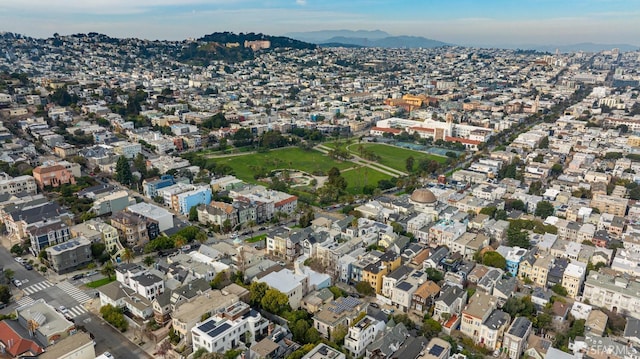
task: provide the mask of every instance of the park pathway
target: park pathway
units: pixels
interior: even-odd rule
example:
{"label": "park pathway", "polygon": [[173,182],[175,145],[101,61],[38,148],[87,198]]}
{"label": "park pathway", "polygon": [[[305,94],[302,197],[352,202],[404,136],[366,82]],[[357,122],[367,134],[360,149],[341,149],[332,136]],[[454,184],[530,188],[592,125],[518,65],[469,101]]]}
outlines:
{"label": "park pathway", "polygon": [[[404,172],[400,171],[373,161],[366,160],[356,155],[349,151],[352,156],[349,161],[361,166],[365,166],[392,177],[408,176],[408,174]],[[317,150],[327,155],[332,149],[323,145],[324,144],[320,144],[314,147]]]}

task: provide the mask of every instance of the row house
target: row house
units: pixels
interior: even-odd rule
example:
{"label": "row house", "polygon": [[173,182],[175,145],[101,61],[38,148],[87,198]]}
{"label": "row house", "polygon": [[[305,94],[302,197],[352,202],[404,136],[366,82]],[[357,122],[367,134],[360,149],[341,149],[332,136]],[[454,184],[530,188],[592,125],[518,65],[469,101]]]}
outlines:
{"label": "row house", "polygon": [[33,176],[40,189],[48,186],[53,187],[58,187],[64,184],[76,184],[75,178],[71,171],[63,166],[58,164],[54,165],[46,166],[39,166],[33,169]]}
{"label": "row house", "polygon": [[0,194],[11,194],[11,195],[20,193],[37,194],[37,185],[35,180],[33,176],[26,175],[14,177],[12,177],[7,174],[3,172],[0,175]]}
{"label": "row house", "polygon": [[419,271],[415,271],[405,279],[397,284],[392,291],[391,300],[393,305],[406,312],[411,308],[414,293],[418,290],[418,288],[428,280],[428,276],[425,272]]}
{"label": "row house", "polygon": [[434,281],[427,280],[418,287],[412,296],[410,309],[422,313],[429,310],[434,303],[436,298],[440,292],[440,288]]}
{"label": "row house", "polygon": [[30,249],[33,255],[36,256],[43,250],[48,247],[66,242],[71,238],[69,227],[66,223],[59,219],[52,220],[46,220],[35,223],[27,227],[26,231],[30,244]]}
{"label": "row house", "polygon": [[377,294],[381,294],[383,279],[389,273],[398,268],[401,264],[401,256],[393,251],[387,251],[381,256],[377,262],[367,265],[362,272],[362,281],[368,282]]}
{"label": "row house", "polygon": [[429,242],[439,245],[444,245],[450,248],[453,242],[464,233],[466,232],[466,224],[452,221],[445,220],[441,220],[429,229]]}
{"label": "row house", "polygon": [[380,332],[381,333],[385,327],[385,322],[373,318],[369,316],[366,316],[353,325],[349,327],[348,332],[344,340],[344,347],[354,358],[358,358],[364,355],[366,347],[374,341]]}
{"label": "row house", "polygon": [[118,230],[120,239],[124,241],[129,247],[137,246],[141,246],[145,244],[149,241],[156,238],[159,234],[159,229],[158,222],[154,220],[140,216],[140,215],[126,211],[115,212],[111,217],[111,225]]}
{"label": "row house", "polygon": [[576,298],[580,293],[582,286],[583,281],[586,274],[587,264],[577,261],[572,261],[574,262],[570,262],[563,273],[562,286],[567,289],[567,296],[571,298]]}
{"label": "row house", "polygon": [[482,333],[482,326],[497,307],[497,299],[491,295],[481,292],[477,292],[471,299],[470,301],[462,312],[462,317],[460,331],[465,335],[473,340],[477,344],[481,343]]}
{"label": "row house", "polygon": [[584,301],[588,300],[591,305],[603,308],[620,314],[624,316],[636,317],[640,317],[640,299],[637,294],[640,292],[640,283],[622,276],[615,276],[599,272],[592,271],[587,277],[584,285],[584,289],[582,297]]}
{"label": "row house", "polygon": [[460,316],[464,307],[467,303],[468,295],[467,291],[460,287],[456,286],[444,286],[434,303],[434,308],[433,317],[438,320],[443,319],[446,317]]}
{"label": "row house", "polygon": [[323,337],[332,340],[332,335],[339,326],[348,328],[353,324],[353,320],[357,318],[360,314],[366,310],[366,304],[359,299],[352,297],[341,297],[333,301],[324,305],[313,317],[313,326]]}

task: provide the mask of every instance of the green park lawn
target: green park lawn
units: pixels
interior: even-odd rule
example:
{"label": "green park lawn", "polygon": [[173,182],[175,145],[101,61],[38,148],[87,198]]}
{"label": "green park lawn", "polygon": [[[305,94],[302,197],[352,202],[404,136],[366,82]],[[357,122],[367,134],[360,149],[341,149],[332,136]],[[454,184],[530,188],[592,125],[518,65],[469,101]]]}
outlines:
{"label": "green park lawn", "polygon": [[351,194],[361,194],[364,186],[367,185],[377,187],[378,181],[391,178],[392,177],[368,167],[359,167],[359,168],[341,172],[342,177],[344,177],[347,183],[347,187],[346,191]]}
{"label": "green park lawn", "polygon": [[[363,148],[370,150],[380,157],[379,163],[394,169],[401,171],[406,172],[406,159],[411,156],[415,159],[415,167],[421,159],[435,160],[439,163],[444,163],[447,158],[416,151],[383,144],[367,143],[362,143]],[[359,148],[360,144],[352,144],[349,148],[350,151],[355,154],[359,154]]]}
{"label": "green park lawn", "polygon": [[288,148],[279,150],[273,150],[263,153],[257,153],[246,155],[215,159],[216,163],[223,163],[228,165],[234,169],[235,174],[239,179],[250,182],[255,183],[254,175],[258,168],[263,168],[269,171],[282,168],[294,169],[306,172],[310,174],[322,172],[326,175],[331,168],[335,167],[341,170],[354,166],[349,162],[342,162],[334,160],[315,150],[305,151],[298,148]]}
{"label": "green park lawn", "polygon": [[112,282],[115,281],[115,276],[111,277],[113,278],[104,278],[91,282],[87,283],[86,286],[90,288],[97,288]]}

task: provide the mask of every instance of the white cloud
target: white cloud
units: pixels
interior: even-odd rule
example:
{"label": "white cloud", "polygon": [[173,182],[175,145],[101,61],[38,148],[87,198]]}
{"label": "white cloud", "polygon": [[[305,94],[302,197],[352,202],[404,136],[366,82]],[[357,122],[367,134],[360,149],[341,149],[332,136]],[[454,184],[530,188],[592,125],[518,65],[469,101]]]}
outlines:
{"label": "white cloud", "polygon": [[305,0],[297,0],[295,1],[297,5],[303,6],[307,4],[307,1]]}

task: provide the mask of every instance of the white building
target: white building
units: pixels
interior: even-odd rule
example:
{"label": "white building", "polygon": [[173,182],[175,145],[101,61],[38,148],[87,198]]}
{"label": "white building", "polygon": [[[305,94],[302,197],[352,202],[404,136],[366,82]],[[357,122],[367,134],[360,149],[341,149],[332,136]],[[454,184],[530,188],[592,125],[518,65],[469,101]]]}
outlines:
{"label": "white building", "polygon": [[277,272],[272,272],[257,280],[259,282],[264,282],[270,287],[284,293],[288,297],[291,308],[295,310],[299,308],[301,300],[308,293],[308,283],[309,279],[308,276],[296,274],[292,271],[288,269],[283,269]]}
{"label": "white building", "polygon": [[35,180],[32,176],[27,175],[15,177],[12,177],[5,173],[0,173],[0,194],[15,194],[23,192],[33,194],[37,194],[37,186]]}
{"label": "white building", "polygon": [[252,346],[256,337],[266,333],[269,322],[261,316],[259,312],[251,309],[249,305],[243,302],[237,302],[226,308],[223,313],[218,314],[198,324],[191,330],[193,351],[203,348],[209,352],[216,353],[223,353],[229,350],[236,348],[242,344],[248,347]]}
{"label": "white building", "polygon": [[366,316],[349,328],[347,336],[344,339],[344,348],[348,350],[351,355],[355,358],[361,357],[365,352],[366,347],[373,342],[378,334],[383,331],[385,327],[385,323],[368,316]]}
{"label": "white building", "polygon": [[133,205],[127,207],[127,211],[137,214],[141,216],[155,220],[158,222],[159,229],[160,233],[173,227],[173,214],[165,209],[145,202],[143,202]]}

